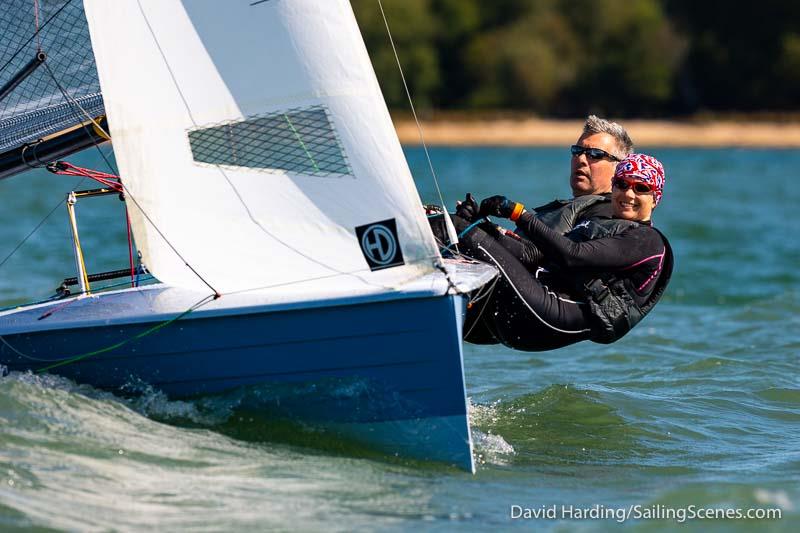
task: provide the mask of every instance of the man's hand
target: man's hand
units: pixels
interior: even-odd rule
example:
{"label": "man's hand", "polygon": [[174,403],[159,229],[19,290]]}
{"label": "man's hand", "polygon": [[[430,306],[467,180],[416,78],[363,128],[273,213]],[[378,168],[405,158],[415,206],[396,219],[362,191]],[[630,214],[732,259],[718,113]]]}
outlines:
{"label": "man's hand", "polygon": [[467,193],[465,200],[461,202],[458,202],[456,209],[456,214],[468,222],[472,222],[478,218],[479,210],[477,202],[471,193]]}
{"label": "man's hand", "polygon": [[524,210],[524,205],[510,200],[504,196],[498,195],[484,199],[481,203],[479,213],[482,216],[492,216],[504,218],[509,218],[515,221]]}

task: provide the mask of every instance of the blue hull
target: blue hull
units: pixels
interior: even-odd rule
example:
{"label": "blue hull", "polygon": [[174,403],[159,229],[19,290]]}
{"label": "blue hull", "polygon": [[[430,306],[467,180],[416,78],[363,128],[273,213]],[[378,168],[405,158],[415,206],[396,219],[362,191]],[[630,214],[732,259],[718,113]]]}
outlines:
{"label": "blue hull", "polygon": [[109,323],[2,334],[0,362],[13,371],[41,370],[49,365],[126,341],[116,349],[53,368],[50,372],[106,390],[123,390],[136,383],[146,383],[176,399],[221,394],[243,387],[267,388],[271,393],[246,395],[249,408],[259,409],[324,427],[389,454],[448,463],[473,472],[472,445],[468,427],[461,346],[462,296],[446,295],[298,309],[203,316],[190,315],[140,339],[130,340],[161,322]]}

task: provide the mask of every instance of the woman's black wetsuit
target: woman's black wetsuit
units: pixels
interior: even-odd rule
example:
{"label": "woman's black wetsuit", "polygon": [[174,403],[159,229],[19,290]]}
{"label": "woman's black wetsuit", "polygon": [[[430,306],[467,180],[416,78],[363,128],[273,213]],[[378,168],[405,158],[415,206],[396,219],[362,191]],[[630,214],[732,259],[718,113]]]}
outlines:
{"label": "woman's black wetsuit", "polygon": [[[531,243],[502,234],[492,224],[483,224],[471,230],[461,238],[460,249],[471,256],[495,265],[500,271],[501,276],[491,296],[478,301],[469,309],[464,331],[466,340],[480,344],[500,342],[513,348],[530,351],[548,350],[589,339],[601,342],[610,342],[622,336],[653,306],[663,290],[670,273],[672,260],[668,244],[661,234],[649,225],[609,218],[584,221],[564,236],[552,230],[527,212],[517,222],[518,229]],[[641,315],[617,333],[603,333],[603,307],[597,305],[597,295],[584,287],[596,285],[597,280],[620,287],[631,308],[635,308]],[[461,232],[469,223],[455,216],[456,226]]]}

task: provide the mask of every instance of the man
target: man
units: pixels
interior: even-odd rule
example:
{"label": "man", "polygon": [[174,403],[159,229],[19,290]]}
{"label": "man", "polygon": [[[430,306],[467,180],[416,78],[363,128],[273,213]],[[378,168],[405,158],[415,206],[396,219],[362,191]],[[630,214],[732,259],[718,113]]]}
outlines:
{"label": "man", "polygon": [[[578,225],[595,217],[612,218],[611,197],[611,182],[618,162],[633,152],[633,143],[627,132],[620,124],[591,115],[585,121],[582,133],[575,145],[571,145],[570,184],[574,197],[569,200],[556,200],[528,211],[550,228],[561,234],[566,234]],[[524,236],[496,226],[498,241],[530,268],[538,267],[542,259],[541,252]],[[500,206],[488,205],[501,197],[497,196],[484,200],[480,207],[469,193],[466,199],[458,204],[454,221],[457,232],[462,234],[467,228],[465,222],[474,221],[497,210]],[[444,224],[441,219],[430,219],[435,236],[443,242],[447,242]]]}
{"label": "man", "polygon": [[[570,184],[573,194],[572,200],[556,200],[528,212],[558,234],[564,235],[593,218],[611,219],[613,213],[611,199],[611,183],[618,163],[633,152],[633,144],[624,127],[591,114],[585,121],[582,134],[571,148]],[[491,243],[504,249],[521,266],[511,278],[504,280],[512,287],[530,282],[547,262],[541,251],[524,232],[514,233],[484,221],[486,216],[502,213],[515,222],[525,210],[524,206],[501,196],[488,197],[479,206],[469,193],[464,202],[459,203],[454,220],[457,231],[467,238],[466,248],[482,256],[489,254],[480,244],[492,247]],[[525,334],[512,328],[509,335],[480,318],[491,296],[467,315],[465,327],[465,340],[479,344],[492,344],[500,342],[516,348]],[[566,344],[563,339],[554,340],[542,339],[526,344],[524,349],[542,350],[554,348]],[[506,302],[513,314],[523,306],[520,299],[506,298]],[[476,232],[484,236],[475,240]],[[481,229],[473,230],[478,224]]]}
{"label": "man", "polygon": [[[536,217],[553,230],[563,234],[568,232],[581,222],[597,216],[611,217],[611,182],[617,163],[633,152],[633,142],[624,127],[617,123],[591,115],[586,118],[581,136],[571,148],[570,181],[573,196],[572,200],[556,200],[531,210]],[[444,246],[449,241],[442,216],[435,216],[441,212],[431,207],[429,221],[437,239]],[[457,213],[464,214],[463,219],[472,220],[478,215],[479,207],[469,193],[466,200],[458,203]],[[459,232],[465,228],[457,227]]]}
{"label": "man", "polygon": [[[616,166],[612,187],[612,217],[595,216],[577,225],[566,234],[551,229],[522,205],[503,196],[489,197],[482,202],[476,219],[467,218],[467,208],[455,215],[457,227],[462,226],[461,250],[470,256],[495,265],[501,274],[490,295],[474,296],[465,321],[465,340],[481,344],[501,343],[512,348],[529,351],[549,350],[584,340],[605,343],[617,341],[640,321],[659,300],[670,278],[673,261],[668,240],[651,225],[652,211],[661,199],[665,177],[663,165],[653,157],[643,154],[631,154]],[[516,241],[530,244],[528,249],[511,246],[512,240],[483,217],[488,215],[513,220],[525,238]],[[598,149],[577,146],[576,152]],[[593,160],[608,156],[595,151]],[[587,183],[591,180],[577,179],[576,183]],[[588,195],[579,195],[574,203]]]}
{"label": "man", "polygon": [[533,214],[552,229],[563,234],[569,231],[580,222],[596,216],[611,217],[611,182],[617,163],[633,152],[633,144],[631,138],[620,124],[590,115],[585,122],[582,134],[571,148],[571,160],[570,185],[574,198],[570,200],[557,200],[533,209]]}

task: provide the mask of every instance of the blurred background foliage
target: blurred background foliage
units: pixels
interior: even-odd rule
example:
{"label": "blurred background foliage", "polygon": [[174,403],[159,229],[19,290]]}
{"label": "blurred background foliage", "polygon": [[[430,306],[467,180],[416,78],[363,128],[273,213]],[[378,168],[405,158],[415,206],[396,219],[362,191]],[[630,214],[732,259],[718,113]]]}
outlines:
{"label": "blurred background foliage", "polygon": [[[383,0],[383,5],[416,106],[430,110],[528,110],[544,116],[564,117],[583,116],[590,112],[616,116],[659,117],[709,113],[797,111],[800,106],[800,0],[761,0],[757,2],[702,0]],[[399,110],[407,109],[407,102],[377,0],[351,0],[389,107]]]}

